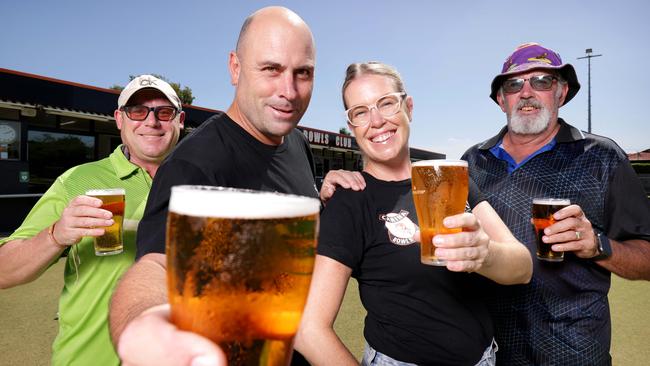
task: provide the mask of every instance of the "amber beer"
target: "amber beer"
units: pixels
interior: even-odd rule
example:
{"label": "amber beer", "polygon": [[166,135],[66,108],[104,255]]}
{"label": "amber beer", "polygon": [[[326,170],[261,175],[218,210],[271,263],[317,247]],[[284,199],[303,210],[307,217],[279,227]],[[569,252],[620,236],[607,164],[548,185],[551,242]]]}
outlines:
{"label": "amber beer", "polygon": [[435,254],[435,246],[431,243],[434,235],[460,232],[461,228],[449,229],[443,225],[443,219],[448,216],[459,214],[464,212],[468,194],[468,166],[466,161],[460,160],[425,160],[412,163],[412,191],[420,229],[421,241],[421,262],[428,265],[445,266],[447,262],[437,258]]}
{"label": "amber beer", "polygon": [[167,226],[168,290],[172,321],[181,329],[196,332],[218,343],[227,354],[229,365],[288,365],[291,357],[293,339],[298,328],[307,296],[314,263],[320,204],[317,199],[283,194],[200,186],[177,186],[172,188]]}
{"label": "amber beer", "polygon": [[109,211],[113,214],[112,218],[114,222],[110,227],[104,227],[105,231],[104,235],[94,238],[95,255],[100,256],[113,255],[122,253],[123,249],[123,224],[125,205],[125,190],[120,188],[114,189],[103,189],[87,190],[86,195],[101,199],[102,203],[101,208]]}
{"label": "amber beer", "polygon": [[566,199],[544,198],[533,198],[532,213],[533,221],[536,234],[537,258],[541,260],[555,262],[563,261],[564,257],[564,252],[558,252],[551,250],[552,244],[543,242],[542,238],[544,235],[544,229],[549,226],[553,225],[555,221],[553,214],[561,209],[570,205],[570,200]]}

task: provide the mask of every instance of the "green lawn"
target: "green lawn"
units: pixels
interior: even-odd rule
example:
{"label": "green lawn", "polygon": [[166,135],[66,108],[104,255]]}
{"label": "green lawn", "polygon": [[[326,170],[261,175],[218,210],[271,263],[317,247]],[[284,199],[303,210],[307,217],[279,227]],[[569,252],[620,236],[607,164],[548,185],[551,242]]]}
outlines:
{"label": "green lawn", "polygon": [[[35,282],[15,288],[0,291],[0,365],[10,366],[37,365],[48,365],[50,358],[50,345],[56,334],[57,326],[55,318],[57,309],[57,300],[62,284],[63,261],[60,261]],[[612,354],[615,365],[645,365],[650,363],[650,282],[626,281],[614,276],[612,280],[612,289],[609,296],[610,300],[613,327]],[[335,324],[335,329],[352,352],[360,359],[363,349],[362,326],[365,313],[359,301],[356,281],[351,281],[343,303],[341,312]]]}

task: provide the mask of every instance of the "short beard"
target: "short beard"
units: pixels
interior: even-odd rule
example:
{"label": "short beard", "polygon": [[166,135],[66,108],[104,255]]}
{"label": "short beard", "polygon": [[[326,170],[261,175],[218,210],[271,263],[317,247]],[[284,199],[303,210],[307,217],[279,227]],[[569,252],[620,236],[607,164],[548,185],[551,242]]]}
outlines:
{"label": "short beard", "polygon": [[[550,123],[551,113],[549,109],[536,100],[520,100],[513,109],[511,114],[508,117],[508,128],[510,132],[520,135],[536,135],[541,133],[546,130]],[[527,106],[530,106],[539,109],[537,116],[527,116],[519,114],[520,109]]]}

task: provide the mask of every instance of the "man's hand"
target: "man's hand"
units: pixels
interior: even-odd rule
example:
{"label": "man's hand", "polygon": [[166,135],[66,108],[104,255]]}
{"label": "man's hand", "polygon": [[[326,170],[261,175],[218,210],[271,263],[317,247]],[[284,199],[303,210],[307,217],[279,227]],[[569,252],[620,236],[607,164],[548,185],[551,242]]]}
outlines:
{"label": "man's hand", "polygon": [[447,270],[458,272],[474,272],[480,270],[488,256],[490,240],[488,236],[483,230],[479,221],[472,213],[463,213],[457,215],[446,217],[442,223],[448,228],[462,228],[463,232],[452,234],[442,234],[434,236],[433,242],[436,247],[435,255],[439,258],[447,261]]}
{"label": "man's hand", "polygon": [[127,325],[120,337],[117,349],[120,358],[124,366],[154,365],[159,366],[171,365],[196,366],[226,366],[227,362],[225,354],[213,342],[199,335],[180,330],[169,321],[170,309],[169,303],[153,307],[144,312]]}
{"label": "man's hand", "polygon": [[320,198],[323,203],[327,202],[333,195],[337,186],[340,186],[347,189],[351,189],[357,191],[365,189],[365,180],[359,171],[334,170],[330,170],[324,179],[320,193]]}
{"label": "man's hand", "polygon": [[81,195],[73,199],[63,211],[61,216],[56,224],[52,233],[57,243],[63,245],[72,245],[77,243],[85,236],[97,237],[103,235],[105,231],[104,227],[110,226],[114,223],[111,212],[100,208],[102,204],[102,199]]}
{"label": "man's hand", "polygon": [[598,250],[596,238],[591,223],[586,217],[579,205],[571,205],[560,210],[553,215],[556,221],[554,224],[544,229],[544,235],[541,239],[546,243],[562,243],[551,246],[553,251],[572,251],[577,256],[581,258],[592,258],[598,254]]}

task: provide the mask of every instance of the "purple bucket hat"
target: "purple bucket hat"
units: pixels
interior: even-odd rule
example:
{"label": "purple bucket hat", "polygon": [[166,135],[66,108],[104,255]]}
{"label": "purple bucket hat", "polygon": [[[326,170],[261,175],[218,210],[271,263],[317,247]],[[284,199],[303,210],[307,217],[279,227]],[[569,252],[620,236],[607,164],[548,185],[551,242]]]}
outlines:
{"label": "purple bucket hat", "polygon": [[544,47],[536,43],[526,43],[517,47],[512,54],[508,57],[503,65],[501,73],[494,78],[491,84],[491,91],[490,98],[498,103],[496,96],[503,81],[510,76],[534,69],[548,69],[557,70],[568,83],[568,92],[564,104],[570,101],[577,93],[580,87],[575,70],[570,63],[563,64],[560,55],[554,51]]}

